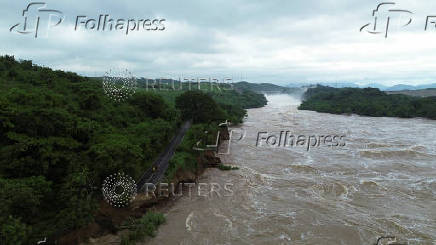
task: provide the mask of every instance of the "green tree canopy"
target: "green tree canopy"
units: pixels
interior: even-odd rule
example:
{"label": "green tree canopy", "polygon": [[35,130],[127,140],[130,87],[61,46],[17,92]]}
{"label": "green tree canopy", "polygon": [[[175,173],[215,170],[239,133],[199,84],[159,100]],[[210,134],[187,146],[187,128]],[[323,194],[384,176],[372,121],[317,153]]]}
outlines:
{"label": "green tree canopy", "polygon": [[188,91],[176,98],[176,108],[180,110],[182,114],[182,118],[186,120],[191,118],[196,123],[206,123],[219,120],[223,120],[226,118],[226,114],[220,106],[208,95],[200,91]]}

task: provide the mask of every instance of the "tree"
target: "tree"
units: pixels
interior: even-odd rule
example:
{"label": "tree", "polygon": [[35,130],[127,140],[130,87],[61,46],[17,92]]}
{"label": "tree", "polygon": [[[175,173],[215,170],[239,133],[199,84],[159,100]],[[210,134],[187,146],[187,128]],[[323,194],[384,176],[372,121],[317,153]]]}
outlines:
{"label": "tree", "polygon": [[162,97],[151,93],[147,93],[141,92],[136,94],[130,99],[129,103],[137,107],[142,111],[144,116],[152,118],[158,118],[169,119],[171,113],[170,112],[168,106],[165,102]]}
{"label": "tree", "polygon": [[180,110],[182,114],[182,118],[185,120],[192,119],[196,123],[208,123],[214,121],[220,120],[224,120],[226,116],[225,112],[222,109],[211,97],[204,93],[200,91],[187,91],[181,95],[176,98],[176,108]]}

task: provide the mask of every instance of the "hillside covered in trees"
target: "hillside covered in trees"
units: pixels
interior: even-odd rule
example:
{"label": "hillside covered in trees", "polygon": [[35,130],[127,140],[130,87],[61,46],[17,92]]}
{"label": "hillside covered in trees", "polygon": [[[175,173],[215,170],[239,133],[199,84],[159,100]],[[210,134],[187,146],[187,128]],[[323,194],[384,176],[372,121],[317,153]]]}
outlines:
{"label": "hillside covered in trees", "polygon": [[235,89],[238,90],[247,90],[252,91],[258,93],[284,93],[291,94],[300,93],[304,90],[300,87],[288,87],[280,86],[275,84],[267,83],[261,83],[259,84],[255,83],[251,83],[243,81],[242,82],[238,82],[234,84]]}
{"label": "hillside covered in trees", "polygon": [[384,117],[400,117],[405,118],[420,117],[436,119],[436,97],[427,97],[423,98],[397,94],[388,94],[375,88],[335,88],[317,85],[317,87],[308,89],[304,96],[304,100],[298,109],[338,114],[356,114],[368,116]]}
{"label": "hillside covered in trees", "polygon": [[[38,66],[27,60],[18,61],[12,56],[0,56],[0,241],[6,244],[33,244],[45,237],[52,241],[72,230],[82,227],[95,220],[95,214],[102,197],[100,188],[105,177],[120,171],[136,179],[147,169],[170,140],[185,118],[174,101],[186,91],[157,93],[150,91],[139,90],[130,98],[123,102],[116,102],[104,95],[100,79],[83,77],[71,72],[55,71],[49,68]],[[241,94],[230,91],[226,94],[222,95],[217,92],[208,94],[198,91],[194,94],[199,99],[207,101],[207,106],[200,107],[201,115],[196,118],[196,124],[192,128],[170,167],[173,174],[180,167],[195,166],[195,153],[190,145],[205,128],[216,128],[217,123],[230,118],[233,122],[241,122],[245,114],[245,108],[252,106],[262,106],[266,101],[263,95]],[[188,104],[189,95],[178,99],[177,103]],[[248,96],[252,102],[248,104],[244,101]],[[186,113],[199,113],[194,110]]]}

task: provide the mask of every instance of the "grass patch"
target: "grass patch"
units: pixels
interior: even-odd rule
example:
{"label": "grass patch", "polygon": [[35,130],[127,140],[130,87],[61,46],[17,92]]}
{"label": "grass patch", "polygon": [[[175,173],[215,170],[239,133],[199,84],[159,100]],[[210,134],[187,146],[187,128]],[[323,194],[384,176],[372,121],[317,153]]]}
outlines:
{"label": "grass patch", "polygon": [[128,233],[123,235],[121,239],[121,245],[137,244],[135,242],[143,241],[147,236],[151,237],[155,236],[159,225],[163,224],[166,220],[163,214],[159,213],[149,212],[143,216],[139,219],[135,220],[130,220],[126,226],[128,227],[129,231]]}

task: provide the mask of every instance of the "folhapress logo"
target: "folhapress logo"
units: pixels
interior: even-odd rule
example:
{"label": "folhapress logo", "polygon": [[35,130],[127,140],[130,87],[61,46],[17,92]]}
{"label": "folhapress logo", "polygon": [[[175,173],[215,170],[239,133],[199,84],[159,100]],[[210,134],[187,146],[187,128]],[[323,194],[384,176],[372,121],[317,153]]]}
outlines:
{"label": "folhapress logo", "polygon": [[165,30],[164,23],[165,19],[138,19],[132,18],[126,19],[122,18],[118,19],[111,18],[110,14],[100,14],[98,18],[89,18],[86,16],[76,16],[75,26],[74,30],[76,31],[81,28],[85,30],[94,31],[112,31],[112,30],[124,32],[127,35],[133,31],[147,30],[145,31],[161,31]]}
{"label": "folhapress logo", "polygon": [[[74,27],[71,31],[117,31],[126,35],[135,31],[139,32],[144,30],[149,31],[162,31],[166,29],[164,23],[167,19],[159,18],[113,18],[108,14],[99,14],[97,18],[91,18],[84,15],[78,15],[74,18],[75,22]],[[47,37],[50,29],[59,25],[65,20],[65,16],[61,11],[47,8],[47,4],[43,2],[32,2],[22,11],[23,21],[12,26],[9,30],[20,34],[33,34],[34,38],[39,37],[41,33],[46,34],[43,36]],[[45,26],[44,30],[41,29]]]}
{"label": "folhapress logo", "polygon": [[18,23],[14,25],[10,28],[10,32],[15,32],[21,34],[33,34],[36,39],[40,31],[40,27],[45,27],[45,35],[47,36],[50,28],[57,26],[62,23],[64,19],[64,15],[61,11],[47,8],[47,4],[43,2],[35,2],[28,4],[26,8],[22,11],[22,15],[24,19],[22,23]]}

